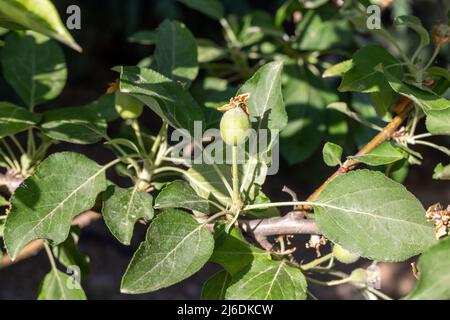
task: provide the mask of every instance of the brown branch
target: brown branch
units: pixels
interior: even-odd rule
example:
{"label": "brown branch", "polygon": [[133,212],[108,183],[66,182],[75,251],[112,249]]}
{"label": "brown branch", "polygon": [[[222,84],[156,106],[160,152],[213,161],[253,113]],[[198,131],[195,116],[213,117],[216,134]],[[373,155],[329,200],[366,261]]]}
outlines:
{"label": "brown branch", "polygon": [[239,225],[243,231],[253,236],[266,237],[272,235],[280,235],[303,234],[319,234],[319,230],[314,220],[310,219],[306,219],[297,215],[295,210],[281,217],[277,217],[264,219],[240,220]]}
{"label": "brown branch", "polygon": [[[402,97],[397,104],[394,109],[397,114],[389,124],[377,135],[358,152],[355,156],[365,155],[384,142],[390,139],[402,123],[406,120],[413,109],[413,105],[411,104],[409,99]],[[333,174],[318,188],[308,197],[306,201],[311,202],[315,200],[327,185],[337,177],[355,168],[359,163],[357,160],[349,159]],[[311,210],[310,207],[305,206],[304,209]]]}
{"label": "brown branch", "polygon": [[[44,244],[43,240],[35,240],[26,245],[13,262],[7,254],[2,257],[2,261],[0,265],[0,269],[4,268],[23,260],[36,255],[43,248]],[[87,211],[74,218],[71,225],[76,225],[82,228],[86,227],[93,222],[101,218],[101,216],[99,213],[92,211]]]}

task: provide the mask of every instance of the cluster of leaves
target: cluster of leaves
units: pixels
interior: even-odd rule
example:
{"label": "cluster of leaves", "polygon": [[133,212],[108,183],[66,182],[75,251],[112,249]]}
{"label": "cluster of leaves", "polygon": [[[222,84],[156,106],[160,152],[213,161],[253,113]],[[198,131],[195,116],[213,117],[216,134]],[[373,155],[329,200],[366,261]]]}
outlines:
{"label": "cluster of leaves", "polygon": [[[287,1],[274,16],[257,11],[241,18],[226,18],[222,4],[216,0],[178,0],[184,5],[201,12],[222,26],[225,40],[223,46],[206,39],[196,39],[182,22],[164,20],[155,31],[140,31],[131,37],[131,41],[154,46],[154,53],[135,66],[118,66],[117,90],[85,106],[62,108],[39,112],[40,105],[58,96],[64,87],[67,75],[63,52],[52,38],[79,49],[62,24],[50,1],[4,0],[0,6],[0,24],[5,41],[1,53],[3,76],[23,101],[24,106],[0,102],[0,164],[11,176],[24,178],[24,182],[1,205],[9,205],[8,214],[1,218],[0,234],[10,258],[15,259],[26,245],[35,239],[44,239],[52,269],[43,281],[39,293],[40,299],[82,299],[86,296],[79,285],[66,285],[71,279],[57,267],[79,265],[82,278],[87,275],[89,259],[77,251],[78,230],[70,225],[75,216],[94,207],[100,210],[111,233],[123,244],[129,245],[137,222],[149,224],[146,236],[132,258],[122,278],[121,292],[132,294],[151,292],[180,282],[200,270],[209,260],[224,267],[204,284],[202,299],[306,299],[310,282],[319,283],[314,277],[323,258],[304,264],[295,263],[289,250],[269,252],[248,241],[235,220],[279,216],[281,206],[311,205],[315,211],[310,216],[325,237],[355,254],[376,261],[397,262],[425,252],[419,261],[420,280],[410,298],[450,298],[445,282],[450,261],[446,255],[449,239],[436,242],[433,224],[426,221],[423,205],[400,184],[409,165],[421,163],[422,155],[410,147],[416,144],[428,145],[450,155],[450,150],[422,139],[437,135],[450,135],[450,102],[442,95],[450,84],[449,70],[430,65],[450,34],[446,24],[434,33],[435,52],[428,63],[421,61],[431,38],[416,17],[399,16],[394,24],[410,28],[418,34],[420,42],[410,59],[386,29],[368,30],[363,22],[367,19],[364,1],[347,1],[338,11],[329,1]],[[327,140],[323,152],[324,163],[331,166],[342,165],[343,145],[350,140],[362,146],[392,119],[391,105],[401,96],[410,99],[414,106],[403,130],[392,139],[364,154],[348,157],[346,161],[357,161],[371,168],[347,173],[331,181],[313,202],[272,203],[262,190],[269,165],[261,155],[270,154],[272,142],[255,157],[247,154],[237,173],[242,203],[237,212],[233,197],[231,164],[187,163],[184,158],[173,158],[167,128],[184,129],[194,137],[194,122],[203,123],[203,128],[217,128],[221,115],[215,108],[242,93],[250,93],[248,104],[252,125],[255,129],[281,133],[280,150],[289,163],[299,163],[309,157]],[[154,137],[142,128],[138,118],[124,119],[120,132],[113,136],[108,133],[108,123],[121,117],[113,105],[116,94],[123,94],[140,101],[162,119],[161,131]],[[73,152],[46,154],[53,143],[90,144],[101,142],[115,154],[115,160],[101,165],[81,154]],[[331,66],[328,57],[339,55],[338,46],[352,46],[358,32],[371,32],[389,42],[397,52],[399,59],[381,45],[365,44],[348,59]],[[130,187],[124,188],[105,178],[109,168],[130,180]],[[337,94],[323,78],[342,76]],[[435,178],[448,179],[449,166],[438,165]],[[382,294],[368,286],[362,286],[362,292],[369,297]],[[416,135],[417,125],[424,118],[427,132]],[[319,271],[335,275],[333,263]],[[292,34],[285,33],[286,26],[295,26]],[[352,281],[352,277],[343,276],[341,283]],[[26,146],[22,145],[19,138],[26,140]]]}

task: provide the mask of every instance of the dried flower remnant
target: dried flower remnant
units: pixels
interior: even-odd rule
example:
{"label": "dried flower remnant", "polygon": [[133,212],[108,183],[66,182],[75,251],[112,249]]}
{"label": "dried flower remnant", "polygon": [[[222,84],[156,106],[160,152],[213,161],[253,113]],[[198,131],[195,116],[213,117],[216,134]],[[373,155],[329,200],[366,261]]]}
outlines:
{"label": "dried flower remnant", "polygon": [[316,235],[312,235],[310,238],[310,240],[305,244],[306,248],[312,248],[316,250],[316,253],[317,257],[321,257],[320,247],[326,244],[327,243],[327,239],[323,236]]}
{"label": "dried flower remnant", "polygon": [[435,222],[435,227],[436,239],[439,239],[449,234],[449,228],[448,230],[450,218],[450,205],[444,210],[441,204],[438,203],[430,207],[429,207],[426,213],[426,218],[431,221]]}
{"label": "dried flower remnant", "polygon": [[435,46],[438,48],[447,43],[450,42],[450,26],[445,24],[439,24],[433,28],[432,35]]}

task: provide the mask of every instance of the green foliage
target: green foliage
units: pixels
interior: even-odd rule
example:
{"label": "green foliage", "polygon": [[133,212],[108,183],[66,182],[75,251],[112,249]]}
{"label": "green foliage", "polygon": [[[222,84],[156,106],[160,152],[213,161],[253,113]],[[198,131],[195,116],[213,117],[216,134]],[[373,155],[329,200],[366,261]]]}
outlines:
{"label": "green foliage", "polygon": [[41,117],[37,113],[30,112],[23,108],[7,102],[0,102],[0,138],[16,134],[25,130],[33,127],[40,121]]}
{"label": "green foliage", "polygon": [[78,51],[82,50],[67,30],[61,20],[56,9],[50,0],[4,0],[0,5],[0,27],[4,27],[10,29],[16,29],[21,30],[26,29],[30,29],[54,38]]}
{"label": "green foliage", "polygon": [[[64,152],[49,156],[39,167],[35,174],[24,181],[11,198],[12,209],[8,216],[5,228],[4,241],[9,254],[13,260],[22,248],[29,242],[35,239],[47,239],[52,241],[55,245],[63,242],[68,236],[72,218],[78,214],[93,207],[98,194],[106,188],[105,167],[100,165],[80,154],[69,152]],[[59,188],[54,189],[55,185]]]}
{"label": "green foliage", "polygon": [[201,296],[202,300],[224,300],[227,288],[230,284],[231,280],[231,276],[224,270],[222,270],[211,277],[207,280],[203,286]]}
{"label": "green foliage", "polygon": [[153,206],[153,197],[149,194],[138,189],[137,187],[125,189],[115,186],[111,186],[103,193],[103,206],[102,213],[106,224],[113,235],[123,244],[129,245],[132,237],[135,223],[140,219],[147,221],[150,221],[153,217],[154,213]]}
{"label": "green foliage", "polygon": [[6,43],[2,53],[2,57],[1,62],[5,78],[16,91],[28,107],[32,110],[35,105],[53,99],[60,94],[65,85],[67,76],[67,70],[63,53],[60,47],[54,42],[47,37],[34,32],[26,32],[25,34],[11,33],[6,38]]}
{"label": "green foliage", "polygon": [[327,142],[324,146],[323,151],[322,149],[323,159],[324,161],[327,165],[332,167],[340,164],[343,151],[342,147],[333,143]]}
{"label": "green foliage", "polygon": [[248,268],[232,278],[231,285],[227,288],[226,299],[231,300],[302,300],[306,299],[306,279],[300,270],[290,265],[284,261],[276,261],[264,259],[257,259]]}
{"label": "green foliage", "polygon": [[450,265],[450,259],[448,254],[450,246],[450,239],[447,238],[440,241],[428,250],[419,258],[418,269],[420,273],[420,278],[415,288],[410,295],[408,295],[407,299],[421,300],[446,300],[450,299],[450,290],[448,274],[446,271]]}
{"label": "green foliage", "polygon": [[174,21],[165,20],[158,28],[155,35],[156,50],[154,56],[157,70],[162,74],[175,81],[179,81],[189,86],[192,81],[197,77],[198,70],[196,40],[184,24]]}
{"label": "green foliage", "polygon": [[146,239],[139,247],[129,265],[122,279],[121,290],[124,293],[142,293],[154,291],[171,285],[185,279],[199,270],[207,261],[212,254],[214,242],[212,235],[206,229],[204,225],[198,223],[185,212],[173,209],[168,209],[159,215],[154,219],[147,232]]}
{"label": "green foliage", "polygon": [[[11,259],[17,259],[25,245],[42,238],[52,269],[41,282],[38,299],[87,299],[75,276],[58,271],[58,266],[79,268],[83,281],[89,271],[89,258],[78,249],[80,232],[73,219],[89,210],[99,211],[110,232],[121,243],[129,246],[137,223],[148,230],[122,277],[121,292],[131,294],[149,293],[178,283],[198,272],[208,261],[224,268],[205,282],[201,299],[307,299],[308,283],[329,286],[351,283],[366,297],[388,298],[369,284],[369,272],[359,268],[345,275],[334,260],[353,264],[359,256],[376,261],[399,262],[420,254],[418,284],[408,299],[448,299],[448,239],[435,240],[447,233],[445,204],[427,210],[402,184],[410,170],[427,160],[427,153],[415,150],[418,144],[450,156],[445,137],[435,140],[436,135],[450,135],[450,106],[448,95],[450,74],[445,66],[432,65],[441,50],[446,50],[445,35],[430,35],[418,18],[406,15],[407,9],[393,21],[392,28],[366,29],[365,1],[350,1],[339,8],[327,0],[284,2],[274,14],[256,9],[241,16],[218,0],[178,0],[182,4],[207,16],[222,30],[212,39],[196,38],[188,28],[192,21],[163,20],[155,30],[141,30],[128,37],[130,42],[155,47],[135,66],[114,66],[119,79],[108,88],[108,93],[83,106],[68,107],[52,100],[60,95],[67,81],[67,69],[62,49],[52,38],[80,50],[62,23],[52,3],[46,0],[5,0],[0,2],[0,29],[2,76],[27,108],[6,101],[0,102],[0,164],[6,175],[0,175],[0,236]],[[294,178],[302,176],[301,186],[312,177],[324,177],[321,154],[326,165],[341,167],[307,202],[285,186],[292,201],[274,202],[270,198],[279,198],[284,181],[268,178],[278,147]],[[103,166],[77,152],[53,153],[52,145],[60,143],[63,150],[71,144],[92,145],[80,150],[108,151],[111,162]],[[318,249],[326,237],[332,245],[321,248],[323,255],[312,260],[292,244],[290,234],[311,234],[307,247]],[[268,144],[251,153],[250,138],[237,146],[240,136],[227,136],[250,125],[258,138],[268,137]],[[197,140],[183,141],[185,149],[179,151],[169,135],[177,128]],[[434,172],[433,179],[449,180],[449,167],[439,163]],[[148,112],[162,119],[161,129],[146,128]],[[402,38],[409,40],[405,27],[420,39],[415,47],[403,48]],[[376,169],[351,171],[359,163]],[[248,93],[247,102],[231,99]],[[201,145],[206,147],[201,159],[196,157]],[[210,130],[220,128],[225,139]],[[213,162],[223,152],[224,163]],[[290,212],[283,216],[281,207],[288,207]],[[429,56],[431,37],[435,51]],[[116,175],[106,172],[114,168]],[[233,150],[231,160],[226,157]]]}
{"label": "green foliage", "polygon": [[[38,300],[86,300],[86,296],[83,290],[79,286],[79,284],[73,282],[76,280],[70,278],[64,273],[60,271],[56,270],[48,273],[43,280],[39,289]],[[70,283],[74,287],[69,288],[68,283]]]}
{"label": "green foliage", "polygon": [[348,158],[353,159],[365,164],[372,166],[378,166],[390,164],[400,160],[404,157],[404,154],[396,148],[389,142],[386,142],[378,146],[368,153],[360,156],[352,156]]}
{"label": "green foliage", "polygon": [[366,170],[358,170],[336,178],[321,193],[314,203],[316,218],[321,231],[328,238],[360,256],[380,261],[402,261],[424,251],[434,243],[433,227],[425,219],[425,211],[419,201],[401,185],[387,178],[383,174]]}

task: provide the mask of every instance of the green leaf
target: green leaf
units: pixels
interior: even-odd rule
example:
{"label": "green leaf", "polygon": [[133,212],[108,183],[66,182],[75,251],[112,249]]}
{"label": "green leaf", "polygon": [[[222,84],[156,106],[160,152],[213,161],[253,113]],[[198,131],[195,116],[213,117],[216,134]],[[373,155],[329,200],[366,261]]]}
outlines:
{"label": "green leaf", "polygon": [[97,114],[93,109],[89,109],[85,107],[69,107],[48,111],[43,114],[43,120],[40,126],[43,133],[52,139],[77,144],[92,144],[100,141],[107,136],[107,122]]}
{"label": "green leaf", "polygon": [[352,59],[350,59],[341,62],[337,64],[333,65],[325,70],[322,75],[323,78],[333,77],[338,76],[340,76],[351,69],[353,65],[353,63]]}
{"label": "green leaf", "polygon": [[[2,0],[0,3],[0,26],[2,26],[2,21],[4,18],[7,22],[15,24],[15,27],[31,29],[48,36],[52,37],[61,42],[80,52],[82,51],[81,47],[77,44],[62,22],[56,9],[50,0]],[[6,27],[10,26],[9,23]]]}
{"label": "green leaf", "polygon": [[287,115],[284,104],[281,88],[281,77],[283,66],[283,62],[271,62],[260,67],[252,77],[239,89],[237,94],[250,93],[250,97],[248,101],[248,105],[250,112],[250,118],[251,122],[257,122],[258,129],[265,128],[273,130],[281,130],[287,125]]}
{"label": "green leaf", "polygon": [[227,232],[225,224],[219,224],[215,226],[215,246],[214,251],[210,259],[210,261],[221,265],[229,274],[234,275],[251,263],[254,259],[261,258],[268,258],[268,253],[256,247],[251,245],[247,242],[238,228],[234,228]]}
{"label": "green leaf", "polygon": [[430,110],[426,112],[426,127],[429,132],[436,135],[442,134],[443,135],[450,135],[450,104],[449,107],[445,109],[441,110]]}
{"label": "green leaf", "polygon": [[39,290],[38,300],[86,300],[86,296],[83,290],[80,286],[75,280],[64,273],[60,271],[56,270],[56,271],[53,270],[46,275],[41,284]]}
{"label": "green leaf", "polygon": [[108,188],[103,195],[103,207],[102,212],[106,225],[114,236],[122,243],[129,246],[132,237],[135,223],[140,219],[144,219],[145,221],[149,221],[154,217],[153,202],[153,196],[136,188],[124,189],[113,185],[108,187]]}
{"label": "green leaf", "polygon": [[156,34],[154,31],[150,30],[140,30],[140,31],[133,33],[128,39],[129,42],[136,43],[144,45],[151,45],[155,44],[156,38]]}
{"label": "green leaf", "polygon": [[342,147],[336,144],[329,142],[327,142],[324,146],[323,151],[322,149],[323,158],[324,162],[329,166],[331,167],[339,165],[341,162],[342,155],[343,151]]}
{"label": "green leaf", "polygon": [[32,32],[27,32],[22,35],[15,33],[10,33],[6,38],[6,44],[2,50],[1,62],[5,78],[14,89],[29,108],[33,108],[37,104],[51,100],[58,96],[65,86],[67,75],[67,70],[63,53],[60,47],[46,36]]}
{"label": "green leaf", "polygon": [[8,206],[9,204],[9,203],[4,197],[0,195],[0,207]]}
{"label": "green leaf", "polygon": [[347,158],[351,159],[356,160],[362,163],[372,166],[378,166],[390,164],[400,160],[404,158],[404,154],[396,148],[389,142],[385,142],[378,146],[368,153],[360,156],[351,156]]}
{"label": "green leaf", "polygon": [[350,91],[369,92],[376,92],[389,89],[389,85],[384,74],[380,71],[378,66],[381,65],[386,69],[387,67],[391,73],[401,80],[403,77],[402,65],[400,65],[400,61],[395,58],[382,47],[378,45],[369,45],[358,50],[352,58],[353,62],[352,68],[343,75],[343,78],[338,90],[342,92]]}
{"label": "green leaf", "polygon": [[[228,206],[232,206],[232,200],[230,194],[233,190],[228,190],[225,184],[232,185],[231,166],[226,164],[210,164],[204,163],[202,164],[193,164],[191,168],[187,171],[187,177],[191,186],[201,198],[212,200],[216,200],[223,205]],[[262,169],[260,163],[250,160],[238,167],[238,174],[241,187],[241,196],[244,203],[253,203],[258,194],[258,186],[263,185],[266,175],[266,170]]]}
{"label": "green leaf", "polygon": [[98,194],[106,188],[105,170],[109,166],[101,166],[81,154],[70,152],[63,152],[51,155],[41,163],[34,175],[26,179],[15,192],[10,200],[12,207],[6,222],[4,239],[6,247],[11,258],[15,259],[20,250],[29,242],[36,239],[49,239],[55,245],[62,243],[69,235],[71,220],[77,215],[93,207]]}
{"label": "green leaf", "polygon": [[67,239],[62,243],[52,248],[54,257],[62,264],[66,267],[76,266],[80,268],[81,276],[84,277],[89,273],[90,265],[89,267],[90,259],[88,256],[81,253],[78,249],[78,244],[80,233],[80,227],[72,227],[69,235]]}
{"label": "green leaf", "polygon": [[450,81],[450,71],[444,68],[437,66],[433,66],[426,70],[428,76],[440,77],[445,79],[448,81]]}
{"label": "green leaf", "polygon": [[450,180],[450,165],[444,166],[443,167],[442,163],[439,163],[435,168],[434,170],[433,179],[440,180]]}
{"label": "green leaf", "polygon": [[88,104],[79,108],[83,108],[82,113],[87,112],[89,113],[94,112],[98,117],[103,119],[108,122],[114,121],[120,117],[115,108],[115,101],[114,94],[106,94]]}
{"label": "green leaf", "polygon": [[321,51],[326,50],[338,45],[344,46],[350,43],[352,39],[352,33],[349,22],[344,19],[335,18],[335,13],[333,9],[325,8],[322,10],[308,10],[297,27],[297,31],[301,33],[298,42],[300,49],[310,51]]}
{"label": "green leaf", "polygon": [[365,170],[358,170],[340,176],[333,180],[322,192],[316,200],[314,205],[317,222],[322,233],[330,240],[341,245],[350,251],[366,258],[381,261],[402,261],[424,251],[435,242],[434,231],[432,224],[426,222],[424,209],[420,202],[400,184],[393,181],[380,172]]}
{"label": "green leaf", "polygon": [[420,43],[418,47],[419,50],[427,46],[430,42],[430,38],[427,30],[424,28],[420,19],[414,16],[406,15],[402,15],[404,16],[399,16],[394,19],[394,24],[398,26],[405,26],[414,30],[418,34],[420,39]]}
{"label": "green leaf", "polygon": [[374,107],[379,118],[384,118],[389,112],[389,111],[394,94],[395,93],[391,90],[383,90],[383,91],[371,93],[371,101]]}
{"label": "green leaf", "polygon": [[200,197],[207,199],[217,199],[222,205],[232,205],[232,201],[230,195],[227,190],[222,179],[222,175],[228,185],[232,186],[231,173],[231,166],[225,165],[193,164],[191,168],[188,171],[188,178],[191,185]]}
{"label": "green leaf", "polygon": [[216,20],[220,20],[224,15],[224,10],[223,6],[220,1],[216,0],[177,0],[180,2],[193,9],[203,13],[211,18]]}
{"label": "green leaf", "polygon": [[189,210],[197,211],[208,215],[211,211],[210,206],[210,201],[197,195],[197,194],[187,182],[183,181],[173,181],[164,188],[158,195],[155,201],[155,209],[178,208],[183,208]]}
{"label": "green leaf", "polygon": [[224,48],[220,47],[210,40],[206,39],[197,39],[198,62],[201,63],[206,63],[215,61],[221,59],[225,57],[228,51]]}
{"label": "green leaf", "polygon": [[338,98],[335,92],[327,86],[322,79],[313,74],[310,70],[305,67],[300,67],[289,65],[285,67],[284,77],[285,83],[283,90],[289,121],[287,125],[280,134],[280,151],[289,164],[293,164],[300,163],[310,157],[320,146],[326,130],[326,123],[327,117],[333,115],[327,110],[325,110],[325,106],[332,102],[337,101]]}
{"label": "green leaf", "polygon": [[185,84],[189,87],[191,83],[196,77],[198,73],[197,50],[197,46],[195,38],[183,23],[176,21],[164,20],[157,29],[155,37],[156,48],[154,56],[158,72],[175,81],[179,81]]}
{"label": "green leaf", "polygon": [[202,110],[188,92],[172,81],[159,73],[150,69],[140,68],[139,67],[120,67],[120,91],[131,94],[140,100],[176,129],[187,129],[194,137],[194,121],[204,121],[204,116]]}
{"label": "green leaf", "polygon": [[429,111],[437,111],[446,109],[450,107],[450,101],[447,99],[436,94],[431,91],[419,88],[401,81],[400,78],[393,74],[391,70],[387,70],[384,67],[384,73],[389,82],[389,84],[394,91],[408,98],[420,106],[427,115]]}
{"label": "green leaf", "polygon": [[35,113],[30,112],[23,108],[7,102],[0,102],[0,138],[2,138],[10,135],[14,135],[27,129],[34,127],[40,120],[41,116]]}
{"label": "green leaf", "polygon": [[224,300],[227,288],[231,282],[231,275],[224,270],[218,272],[211,277],[204,283],[201,294],[201,300]]}
{"label": "green leaf", "polygon": [[306,296],[307,284],[305,278],[300,269],[290,266],[285,260],[277,261],[263,259],[253,260],[253,262],[249,267],[232,278],[232,283],[228,288],[226,292],[226,300],[305,300]]}
{"label": "green leaf", "polygon": [[413,300],[450,300],[450,279],[449,275],[450,263],[450,258],[449,254],[450,250],[450,238],[446,238],[441,240],[424,253],[422,255],[419,260],[418,266],[419,274],[419,279],[414,290],[412,292],[407,298]]}
{"label": "green leaf", "polygon": [[121,292],[134,294],[150,292],[175,284],[187,278],[198,271],[208,260],[212,253],[214,245],[214,239],[204,225],[200,225],[189,215],[182,211],[174,209],[169,209],[157,216],[153,221],[148,229],[145,241],[141,244],[132,259],[122,279]]}

